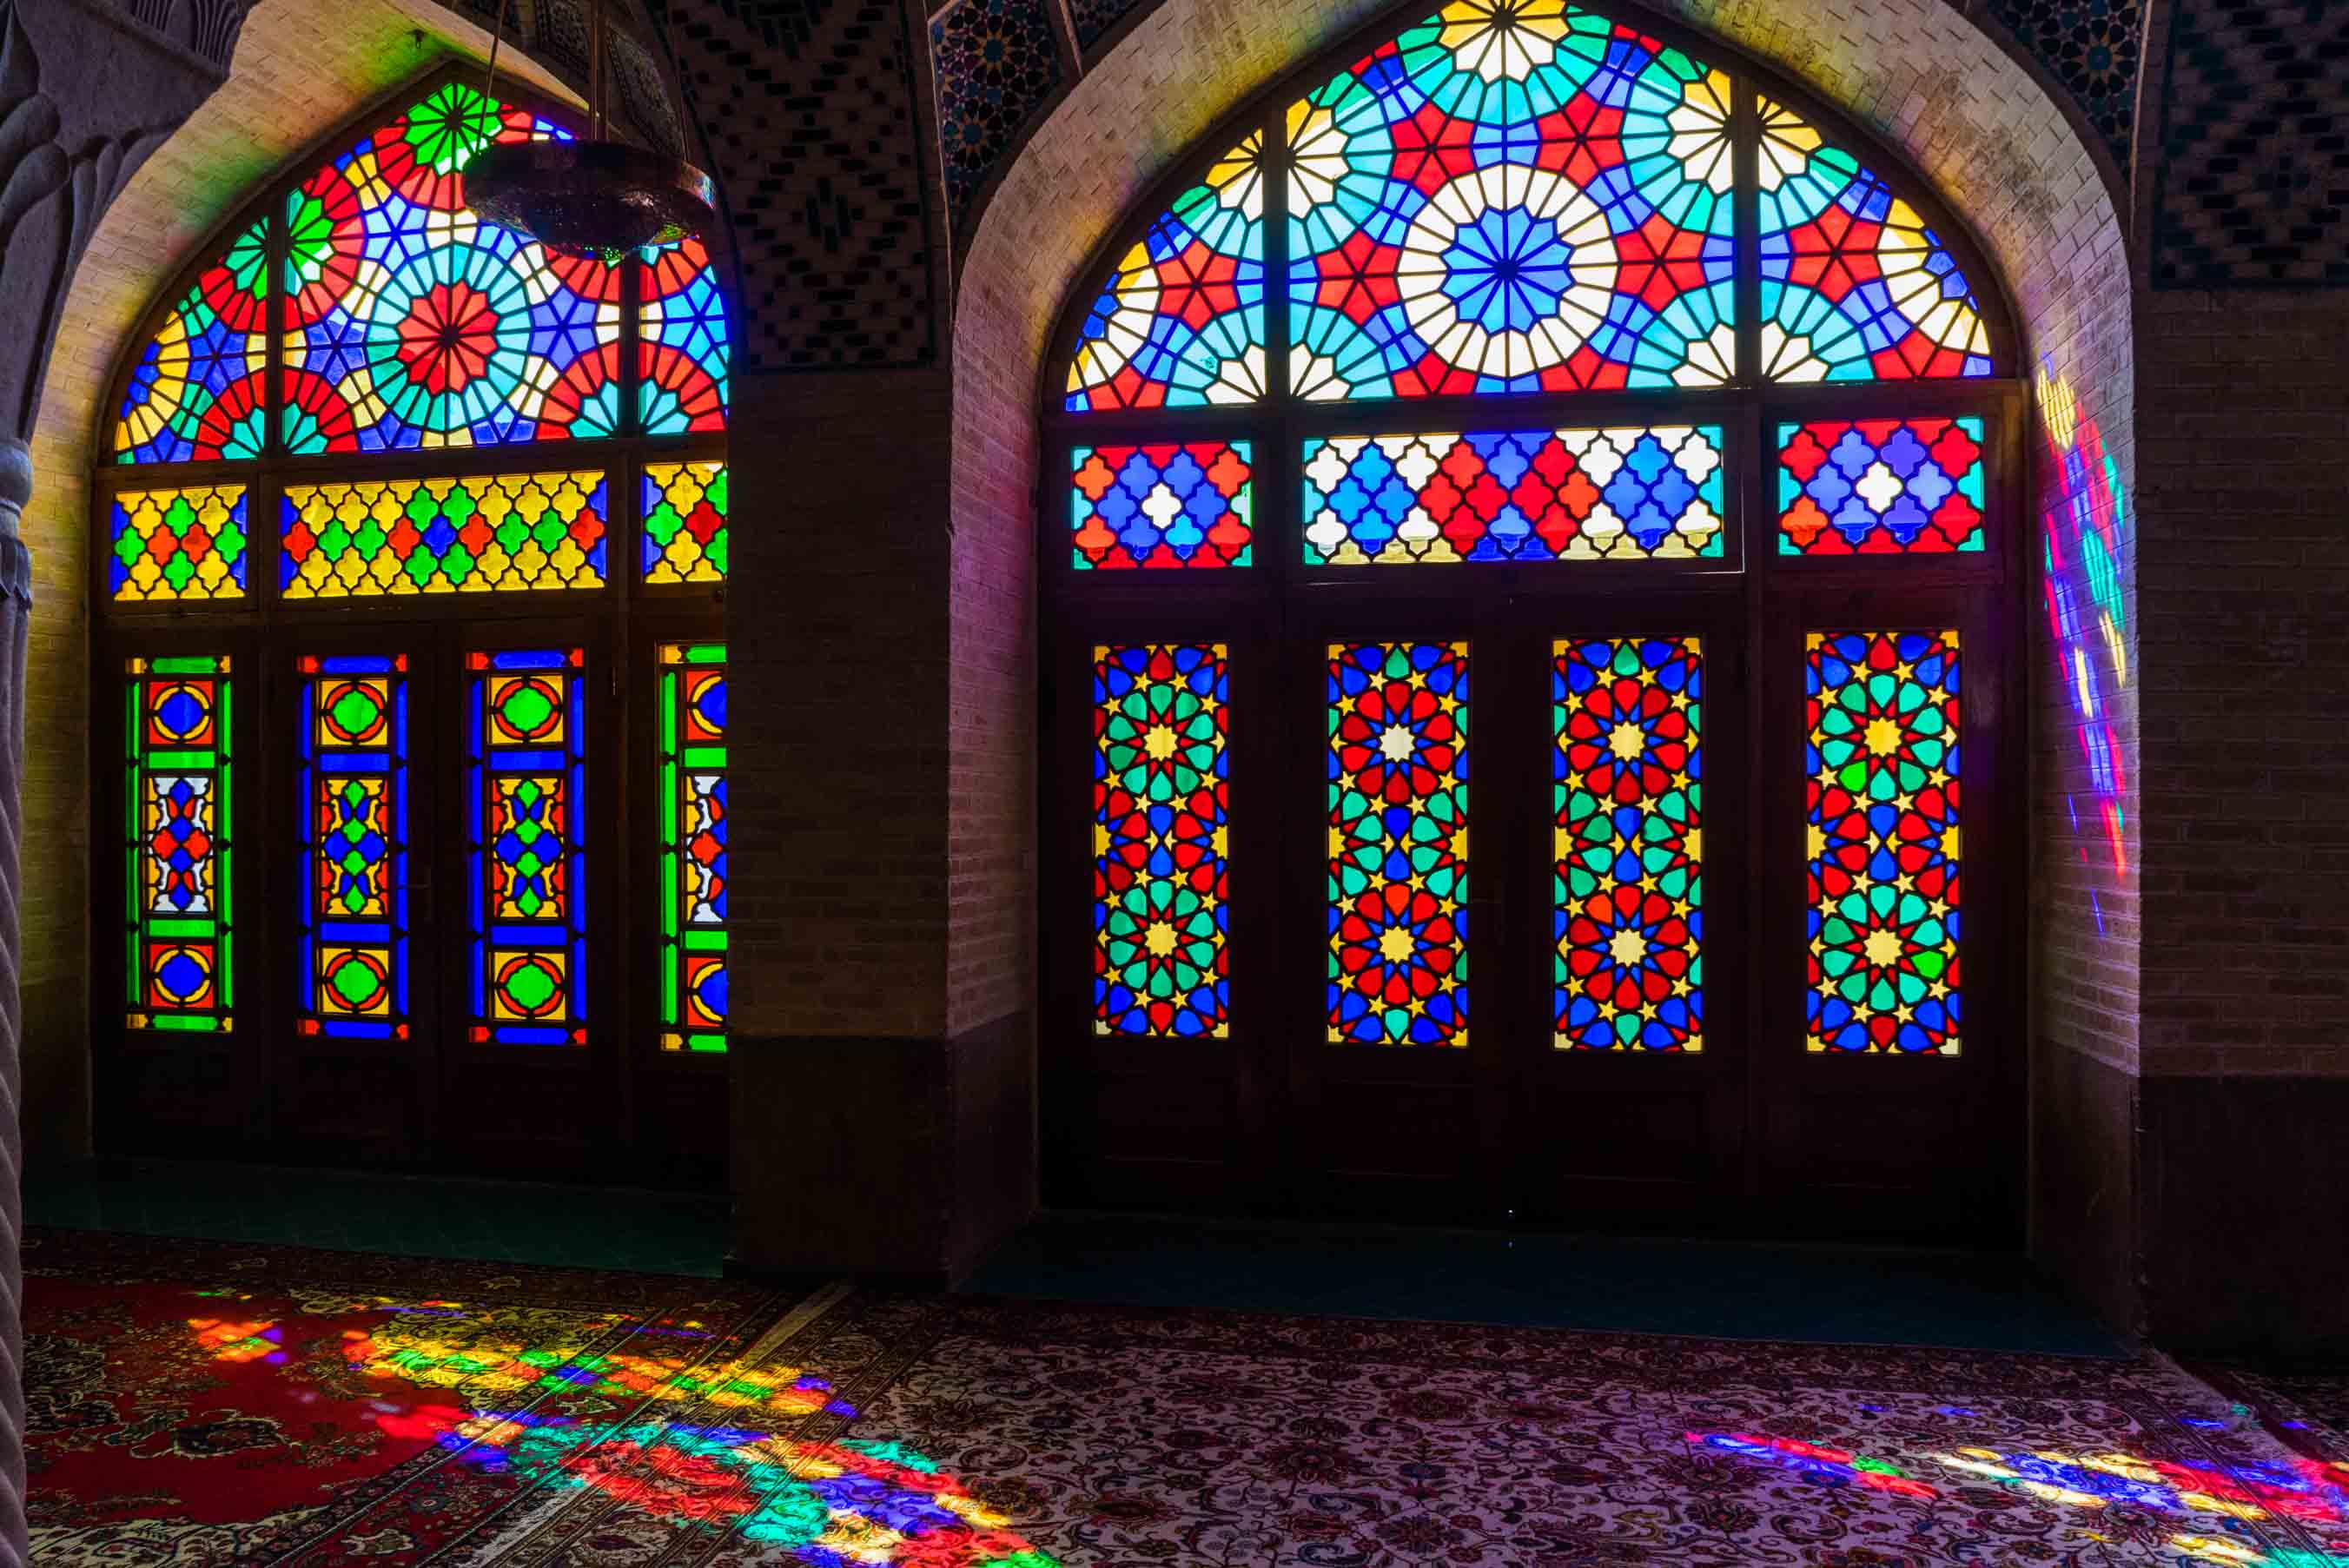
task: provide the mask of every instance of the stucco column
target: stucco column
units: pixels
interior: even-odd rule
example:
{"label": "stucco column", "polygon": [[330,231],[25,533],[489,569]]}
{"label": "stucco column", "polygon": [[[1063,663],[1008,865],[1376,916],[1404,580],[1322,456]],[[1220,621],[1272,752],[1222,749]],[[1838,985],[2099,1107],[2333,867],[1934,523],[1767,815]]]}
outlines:
{"label": "stucco column", "polygon": [[21,440],[0,440],[0,1558],[14,1563],[29,1561],[26,1511],[25,1405],[23,1365],[20,1167],[23,1140],[19,1117],[20,785],[24,756],[24,688],[31,592],[31,555],[18,533],[18,518],[31,493],[30,451]]}
{"label": "stucco column", "polygon": [[29,447],[59,315],[89,236],[132,173],[221,85],[250,0],[173,0],[140,5],[139,15],[91,0],[0,0],[0,1568],[28,1563],[21,1260],[20,866],[26,665],[33,573],[18,523],[36,483]]}

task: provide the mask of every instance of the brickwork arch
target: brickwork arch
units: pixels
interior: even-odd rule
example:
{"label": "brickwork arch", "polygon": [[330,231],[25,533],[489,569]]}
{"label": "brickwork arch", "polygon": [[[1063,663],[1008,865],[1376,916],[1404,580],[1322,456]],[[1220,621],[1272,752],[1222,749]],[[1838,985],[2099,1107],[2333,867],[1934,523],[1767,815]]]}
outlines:
{"label": "brickwork arch", "polygon": [[[1048,333],[1107,234],[1203,137],[1261,87],[1376,15],[1382,0],[1165,0],[1097,62],[1037,129],[991,193],[959,269],[953,329],[954,713],[1027,711],[1030,680],[1024,624],[1013,625],[1007,583],[1031,583],[1037,406]],[[2044,401],[2096,419],[2125,502],[2135,492],[2130,268],[2122,222],[2095,154],[2033,74],[1945,0],[1662,0],[1658,8],[1774,66],[1896,148],[1970,223],[2002,276],[2017,315],[2023,360]],[[2091,920],[2091,882],[2076,870],[2065,795],[2085,782],[2044,628],[2037,647],[2041,710],[2034,719],[2033,1056],[2068,1051],[2135,1068],[2135,886],[2106,887]],[[1027,891],[988,847],[1021,838],[1029,799],[997,781],[1032,779],[1030,733],[958,721],[954,733],[952,942],[973,957],[1003,951],[1002,933],[1025,928]],[[999,1015],[1024,984],[1024,967],[951,960],[950,1027]],[[2125,779],[2135,778],[2134,690],[2109,693]],[[2056,502],[2062,468],[2037,437],[2039,506],[2018,522],[2035,540],[2037,513]],[[2134,639],[2134,561],[2119,562],[2124,635]],[[2133,823],[2134,798],[2116,802]]]}
{"label": "brickwork arch", "polygon": [[[27,680],[27,769],[24,786],[24,1123],[34,1159],[87,1155],[92,1137],[88,1009],[89,861],[87,755],[90,556],[88,479],[111,425],[110,391],[140,319],[176,274],[261,184],[374,100],[445,61],[486,58],[488,32],[437,0],[265,0],[246,17],[226,80],[133,174],[101,220],[67,293],[31,445],[36,483],[21,524],[36,566]],[[510,42],[500,53],[499,73],[575,108],[581,101],[562,74],[539,64]]]}

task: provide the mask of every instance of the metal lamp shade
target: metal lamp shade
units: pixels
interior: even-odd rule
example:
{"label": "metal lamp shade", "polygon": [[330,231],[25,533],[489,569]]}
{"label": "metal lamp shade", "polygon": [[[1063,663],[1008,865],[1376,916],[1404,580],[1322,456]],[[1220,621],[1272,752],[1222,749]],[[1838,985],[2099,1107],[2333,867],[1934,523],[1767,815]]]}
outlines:
{"label": "metal lamp shade", "polygon": [[494,142],[475,155],[464,170],[467,203],[482,219],[531,238],[556,253],[615,262],[634,249],[706,232],[715,222],[713,182],[703,171],[679,159],[626,144],[598,140]]}

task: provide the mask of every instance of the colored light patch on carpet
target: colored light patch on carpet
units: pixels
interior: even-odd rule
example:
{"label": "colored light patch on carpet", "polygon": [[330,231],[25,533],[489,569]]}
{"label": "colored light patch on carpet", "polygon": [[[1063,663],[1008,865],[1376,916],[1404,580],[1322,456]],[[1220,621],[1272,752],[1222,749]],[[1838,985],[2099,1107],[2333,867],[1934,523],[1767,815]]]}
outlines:
{"label": "colored light patch on carpet", "polygon": [[[794,1296],[699,1282],[163,1243],[147,1244],[165,1267],[86,1252],[81,1269],[36,1266],[30,1410],[39,1561],[74,1565],[128,1561],[243,1562],[316,1555],[400,1564],[528,1558],[564,1538],[596,1542],[596,1563],[754,1562],[822,1568],[1057,1568],[960,1475],[899,1435],[867,1430],[843,1391],[798,1355],[802,1332],[824,1320]],[[846,1381],[870,1383],[895,1359],[873,1343],[827,1353]],[[461,1296],[385,1295],[379,1287],[404,1274],[460,1287]],[[169,1267],[172,1256],[210,1264],[218,1283],[193,1287]]]}
{"label": "colored light patch on carpet", "polygon": [[2320,1411],[2342,1408],[2338,1387],[2247,1405],[2158,1359],[1826,1345],[1116,1307],[826,1288],[803,1295],[738,1284],[35,1231],[27,1238],[28,1419],[35,1561],[78,1568],[132,1562],[593,1563],[596,1568],[1025,1568],[1134,1563],[1524,1568],[1554,1563],[1823,1568],[2313,1567],[2349,1555],[2349,1460]]}

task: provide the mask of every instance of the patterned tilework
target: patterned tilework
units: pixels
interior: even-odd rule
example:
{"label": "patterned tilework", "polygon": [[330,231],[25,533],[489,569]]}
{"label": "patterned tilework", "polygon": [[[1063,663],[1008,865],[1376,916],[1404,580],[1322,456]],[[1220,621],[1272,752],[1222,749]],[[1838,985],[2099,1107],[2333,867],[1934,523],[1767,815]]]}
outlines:
{"label": "patterned tilework", "polygon": [[1080,49],[1089,49],[1130,13],[1143,4],[1144,0],[1071,0],[1070,11]]}
{"label": "patterned tilework", "polygon": [[2151,280],[2156,288],[2269,285],[2349,285],[2349,7],[2333,0],[2178,0],[2172,11],[2166,77]]}
{"label": "patterned tilework", "polygon": [[741,263],[743,335],[733,367],[738,373],[920,366],[933,362],[936,350],[936,310],[916,102],[912,39],[900,9],[884,0],[648,0],[648,9],[674,51],[688,113],[704,135]]}
{"label": "patterned tilework", "polygon": [[931,24],[932,52],[942,150],[949,210],[957,218],[968,211],[983,182],[1009,154],[1028,117],[1057,89],[1061,73],[1045,0],[962,0]]}
{"label": "patterned tilework", "polygon": [[2066,88],[2104,140],[2124,175],[2129,167],[2134,108],[2142,61],[2144,7],[2140,0],[1988,0],[1988,11],[2009,29],[2026,52]]}

